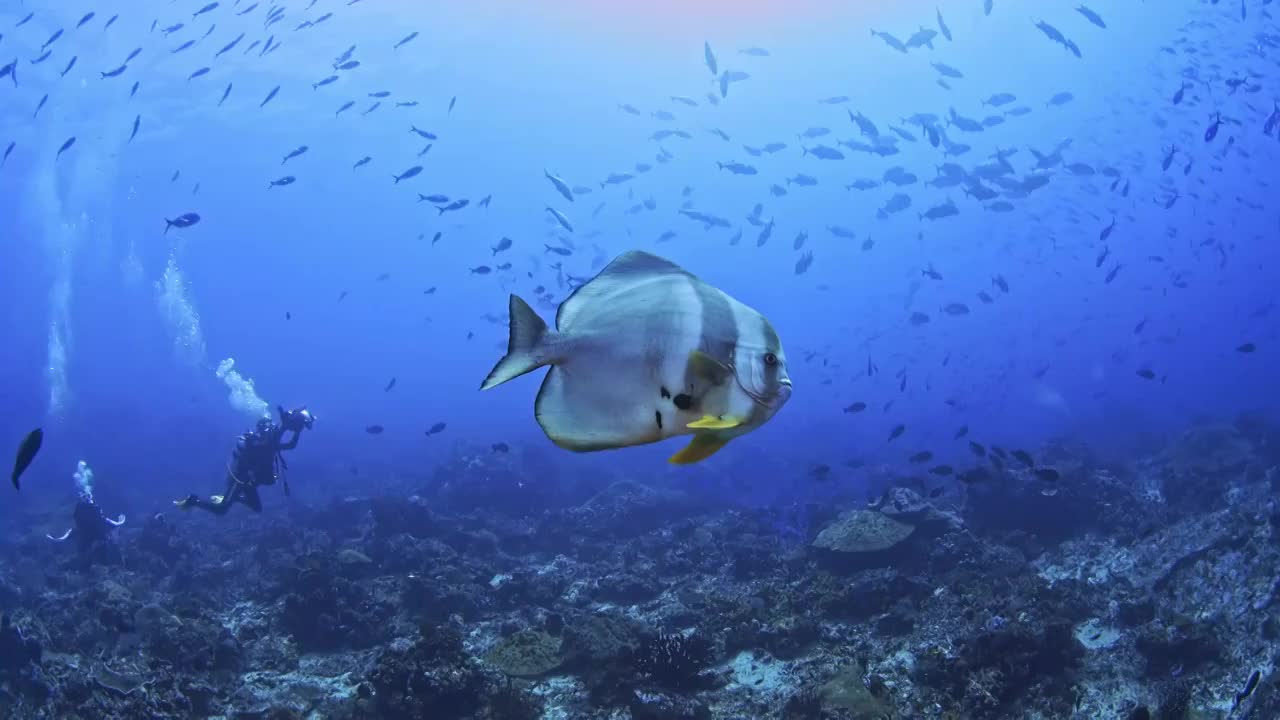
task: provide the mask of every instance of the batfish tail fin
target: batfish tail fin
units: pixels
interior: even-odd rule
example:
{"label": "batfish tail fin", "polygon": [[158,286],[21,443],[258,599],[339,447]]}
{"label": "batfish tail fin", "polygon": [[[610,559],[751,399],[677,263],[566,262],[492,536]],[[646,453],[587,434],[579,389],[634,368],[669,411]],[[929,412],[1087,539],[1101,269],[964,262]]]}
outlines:
{"label": "batfish tail fin", "polygon": [[516,295],[511,294],[509,304],[509,338],[507,354],[497,363],[481,385],[481,390],[486,390],[532,371],[551,362],[540,350],[549,331],[547,324],[526,302]]}

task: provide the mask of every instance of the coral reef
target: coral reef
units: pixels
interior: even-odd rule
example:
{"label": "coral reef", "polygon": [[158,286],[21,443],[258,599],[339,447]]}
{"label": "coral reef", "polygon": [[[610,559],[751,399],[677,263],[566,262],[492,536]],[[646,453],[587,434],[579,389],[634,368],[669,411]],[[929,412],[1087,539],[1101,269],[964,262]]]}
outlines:
{"label": "coral reef", "polygon": [[953,492],[926,498],[907,482],[887,482],[862,506],[840,498],[782,516],[633,480],[575,481],[486,505],[482,498],[534,481],[506,454],[463,449],[413,497],[349,498],[272,515],[177,519],[156,515],[118,532],[119,564],[81,566],[69,546],[30,540],[11,547],[0,575],[0,716],[32,718],[440,718],[631,720],[782,718],[1268,718],[1280,715],[1280,597],[1280,477],[1277,434],[1255,419],[1237,426],[1199,426],[1135,460],[1104,462],[1063,441],[1041,450],[1063,474],[1055,493],[1047,494],[1019,467],[971,469]]}

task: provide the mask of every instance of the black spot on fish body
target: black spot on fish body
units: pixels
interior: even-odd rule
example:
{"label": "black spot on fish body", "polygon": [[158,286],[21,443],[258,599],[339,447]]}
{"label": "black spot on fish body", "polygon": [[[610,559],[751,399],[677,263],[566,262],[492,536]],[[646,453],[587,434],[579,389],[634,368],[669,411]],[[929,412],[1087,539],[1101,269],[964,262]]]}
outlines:
{"label": "black spot on fish body", "polygon": [[662,415],[660,411],[655,410],[655,421],[658,429],[661,430],[663,429],[663,420]]}
{"label": "black spot on fish body", "polygon": [[684,410],[689,410],[692,406],[693,402],[693,398],[690,394],[682,393],[677,395],[673,399],[673,403],[677,409]]}
{"label": "black spot on fish body", "polygon": [[668,389],[663,385],[660,389],[660,395],[662,399],[670,399],[671,395]]}

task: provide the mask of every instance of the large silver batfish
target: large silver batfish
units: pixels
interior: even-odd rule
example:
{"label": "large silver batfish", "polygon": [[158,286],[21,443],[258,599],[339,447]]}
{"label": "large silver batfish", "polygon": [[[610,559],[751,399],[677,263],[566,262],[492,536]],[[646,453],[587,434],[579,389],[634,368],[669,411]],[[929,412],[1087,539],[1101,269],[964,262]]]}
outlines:
{"label": "large silver batfish", "polygon": [[563,448],[581,452],[648,444],[679,435],[694,435],[690,444],[669,460],[678,464],[695,463],[713,454],[733,438],[744,435],[770,419],[790,397],[792,389],[782,346],[771,324],[763,316],[666,259],[634,250],[618,257],[559,306],[554,332],[519,296],[511,295],[509,349],[481,385],[483,391],[546,365],[551,365],[535,401],[535,417],[550,439]]}

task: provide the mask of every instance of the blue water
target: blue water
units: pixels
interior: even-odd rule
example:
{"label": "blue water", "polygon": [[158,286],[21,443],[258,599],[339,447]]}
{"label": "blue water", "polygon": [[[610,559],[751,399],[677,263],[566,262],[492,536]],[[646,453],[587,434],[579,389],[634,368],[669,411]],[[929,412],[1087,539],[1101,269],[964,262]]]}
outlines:
{"label": "blue water", "polygon": [[[334,495],[408,492],[459,453],[484,453],[496,441],[546,455],[561,476],[671,480],[759,501],[861,487],[869,467],[916,473],[907,456],[924,449],[957,468],[973,462],[959,428],[976,440],[1034,452],[1058,437],[1116,452],[1206,418],[1228,418],[1248,409],[1275,415],[1277,208],[1274,199],[1280,133],[1263,134],[1276,97],[1280,30],[1269,2],[1238,3],[1093,1],[1108,27],[1097,29],[1067,3],[996,2],[989,16],[977,0],[938,1],[954,37],[902,54],[868,33],[872,27],[906,40],[918,26],[936,27],[934,2],[809,4],[721,23],[703,12],[601,26],[577,3],[543,15],[493,3],[288,2],[285,19],[263,30],[271,2],[240,18],[232,1],[193,20],[201,2],[7,3],[0,6],[0,64],[17,57],[19,86],[0,78],[0,147],[17,143],[0,173],[2,334],[0,436],[16,444],[31,427],[44,426],[47,442],[14,504],[67,498],[78,459],[95,467],[99,496],[146,512],[188,492],[217,493],[234,436],[254,422],[214,371],[228,357],[270,407],[307,405],[321,420],[289,457],[293,502],[322,502]],[[531,417],[539,374],[482,394],[476,388],[506,347],[506,297],[544,284],[560,300],[572,287],[550,265],[582,278],[630,248],[662,254],[769,317],[787,349],[796,393],[775,419],[696,468],[670,468],[664,461],[681,443],[579,456],[554,448]],[[926,187],[944,161],[972,169],[1010,148],[1014,180],[1033,175],[1034,157],[1070,140],[1044,186],[997,214],[957,188]],[[864,114],[888,137],[893,124],[917,136],[888,158],[836,145],[863,139],[847,111]],[[949,109],[974,120],[1001,113],[980,101],[1004,91],[1031,112],[975,133],[944,126]],[[948,138],[972,149],[948,158],[902,117],[934,112]],[[920,176],[915,185],[848,191],[844,185],[899,166]],[[703,60],[705,40],[724,69],[749,73],[723,96]],[[688,188],[691,208],[730,220],[731,228],[706,229],[678,213]],[[567,203],[543,177],[544,168],[592,191]],[[776,227],[763,248],[746,218],[758,202]],[[468,208],[439,215],[418,193],[470,199]],[[1032,24],[1043,18],[1078,45],[1082,59],[1051,41]],[[768,188],[800,172],[819,181],[775,198]],[[897,192],[911,197],[910,209],[880,220],[876,213]],[[609,172],[634,172],[637,162],[653,166],[629,183],[600,187]],[[842,150],[845,160],[819,160],[800,149],[821,143]],[[353,43],[360,68],[335,73],[332,61]],[[950,199],[960,213],[931,222],[917,215]],[[759,174],[745,177],[718,169],[717,162],[751,163]],[[56,29],[65,28],[48,61],[30,64]],[[964,72],[944,90],[930,61]],[[544,251],[563,234],[577,249],[566,259]],[[143,50],[120,77],[101,78],[137,46]],[[165,231],[165,218],[199,213],[199,224]],[[281,46],[265,56],[244,49],[272,34]],[[742,148],[778,141],[787,149],[755,158]],[[566,213],[576,232],[557,229],[545,205]],[[659,129],[686,130],[692,139],[649,140]],[[410,125],[438,134],[427,155]],[[469,269],[507,261],[513,268],[482,276]],[[423,174],[396,185],[391,177],[417,164]],[[1216,113],[1226,122],[1210,143],[1203,136]],[[515,246],[496,258],[488,248],[506,235]],[[799,141],[807,127],[830,128],[828,137]],[[243,32],[241,44],[215,61],[214,53]],[[811,250],[813,267],[797,275],[796,260]],[[947,303],[966,303],[968,316],[943,313]],[[281,158],[302,144],[310,150],[282,167]],[[372,114],[369,92],[392,92]],[[768,58],[737,53],[750,45],[769,49]],[[1065,90],[1075,99],[1050,108],[1049,98]],[[829,225],[853,229],[853,240],[831,235]],[[1167,172],[1160,165],[1171,144],[1179,149]],[[833,468],[827,481],[810,474],[819,463]],[[267,490],[269,510],[291,502]],[[626,212],[651,197],[657,209]],[[159,28],[187,24],[166,39]],[[297,183],[267,188],[285,174]]]}

